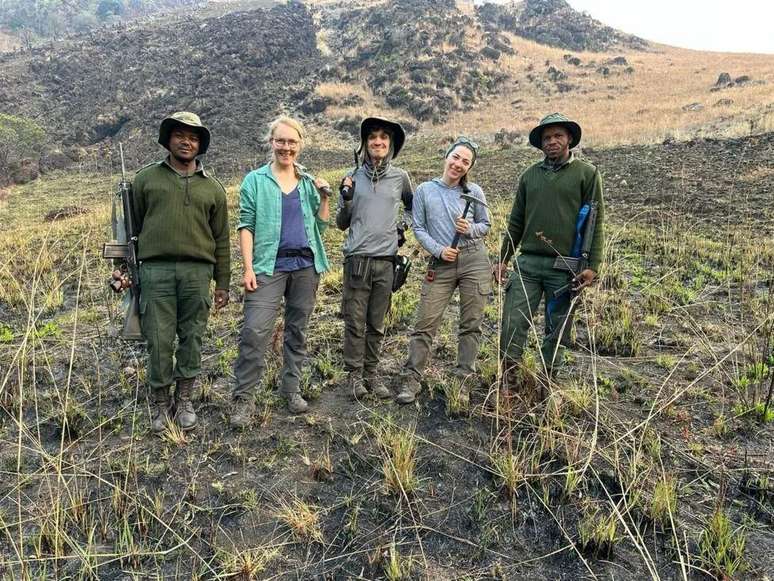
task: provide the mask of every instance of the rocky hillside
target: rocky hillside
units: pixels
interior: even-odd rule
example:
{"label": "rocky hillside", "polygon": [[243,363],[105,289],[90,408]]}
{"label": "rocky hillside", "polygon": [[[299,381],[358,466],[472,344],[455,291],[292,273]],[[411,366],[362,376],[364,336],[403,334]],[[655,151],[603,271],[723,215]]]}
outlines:
{"label": "rocky hillside", "polygon": [[[610,124],[610,106],[648,130],[659,123],[673,132],[721,126],[738,136],[755,121],[756,133],[772,126],[760,104],[770,102],[767,86],[774,81],[774,66],[747,56],[648,50],[646,41],[615,30],[570,7],[564,0],[529,0],[505,5],[446,0],[349,1],[271,4],[271,0],[208,3],[206,10],[113,24],[14,52],[0,53],[0,113],[31,121],[46,130],[48,151],[41,160],[17,160],[19,180],[26,181],[41,171],[65,166],[84,157],[102,159],[116,141],[124,142],[131,166],[158,156],[154,135],[159,119],[174,110],[195,109],[213,127],[215,137],[209,158],[220,171],[238,171],[264,157],[260,136],[268,120],[282,110],[296,114],[322,131],[326,148],[335,149],[357,129],[361,116],[378,110],[402,119],[411,130],[448,133],[471,132],[486,137],[504,129],[524,133],[549,108],[579,115],[592,125],[589,135],[618,139]],[[716,107],[700,109],[709,90],[724,92]],[[172,6],[197,0],[136,1],[132,5]],[[714,84],[719,72],[733,71],[734,83]],[[656,140],[668,131],[656,128]]]}
{"label": "rocky hillside", "polygon": [[34,49],[20,56],[0,56],[0,110],[38,120],[47,130],[51,138],[67,146],[83,147],[124,141],[131,161],[140,162],[155,154],[154,133],[160,119],[174,110],[195,110],[216,129],[212,150],[215,157],[228,150],[230,159],[254,155],[259,134],[265,129],[266,121],[286,106],[300,102],[312,90],[311,77],[320,64],[312,18],[304,5],[294,3],[265,10],[256,10],[201,20],[185,16],[151,27],[108,28],[71,39],[63,44]]}
{"label": "rocky hillside", "polygon": [[646,41],[635,36],[623,33],[603,24],[584,13],[576,11],[564,0],[526,0],[507,4],[485,3],[478,7],[478,16],[488,30],[500,31],[505,30],[540,43],[569,50],[602,52],[617,48],[645,49],[648,45]]}
{"label": "rocky hillside", "polygon": [[460,109],[495,93],[508,77],[495,67],[492,59],[500,56],[498,51],[479,48],[479,34],[474,30],[477,25],[476,19],[459,11],[454,0],[397,0],[392,2],[346,11],[330,11],[322,20],[335,61],[329,75],[342,83],[353,84],[365,82],[375,95],[383,99],[389,106],[403,110],[419,121],[435,121],[452,111]]}
{"label": "rocky hillside", "polygon": [[206,4],[208,0],[49,0],[44,2],[25,0],[4,0],[0,5],[0,27],[16,33],[25,45],[29,46],[37,41],[64,36],[73,32],[83,32],[111,22],[124,21],[161,12],[184,9],[198,8]]}

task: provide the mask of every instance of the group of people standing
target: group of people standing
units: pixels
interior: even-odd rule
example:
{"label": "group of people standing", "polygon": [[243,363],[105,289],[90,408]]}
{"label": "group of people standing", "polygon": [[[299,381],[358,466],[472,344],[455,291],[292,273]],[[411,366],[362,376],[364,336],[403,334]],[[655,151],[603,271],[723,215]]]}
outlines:
{"label": "group of people standing", "polygon": [[[532,320],[543,293],[546,297],[546,333],[542,351],[546,369],[551,373],[561,359],[560,349],[568,334],[571,295],[593,282],[601,257],[603,212],[597,219],[593,257],[584,272],[570,273],[552,268],[557,256],[570,256],[579,208],[590,199],[602,206],[601,180],[595,167],[574,157],[571,150],[580,140],[580,126],[559,114],[546,117],[530,134],[530,140],[546,157],[522,174],[500,254],[493,269],[483,241],[492,226],[484,191],[467,178],[479,155],[479,145],[461,136],[444,153],[441,175],[414,188],[407,172],[394,164],[407,138],[400,123],[372,116],[361,121],[357,166],[340,183],[335,225],[347,233],[343,248],[343,359],[347,374],[346,389],[355,399],[372,395],[406,404],[416,400],[434,339],[455,289],[460,288],[460,315],[455,373],[466,387],[476,368],[484,310],[492,292],[492,278],[506,286],[500,343],[504,374],[511,387]],[[158,139],[170,155],[140,170],[134,179],[133,198],[140,272],[140,317],[148,349],[147,381],[151,391],[153,432],[161,432],[172,420],[185,431],[197,425],[191,391],[201,368],[201,343],[212,302],[209,283],[215,279],[214,303],[217,309],[229,304],[230,256],[226,195],[222,184],[206,172],[198,157],[207,151],[211,134],[195,114],[180,111],[163,120]],[[304,413],[308,406],[300,391],[301,368],[306,356],[306,334],[321,274],[330,268],[322,236],[331,219],[331,184],[310,174],[297,162],[307,136],[301,122],[283,115],[270,124],[267,138],[272,152],[271,162],[247,174],[240,185],[238,231],[243,266],[244,314],[236,363],[230,424],[241,429],[250,425],[278,313],[284,308],[283,366],[278,380],[290,413]],[[408,354],[394,392],[378,369],[387,313],[396,284],[396,260],[408,227],[429,256]],[[506,282],[507,261],[518,250],[513,272]],[[570,282],[570,289],[556,298],[553,292]]]}

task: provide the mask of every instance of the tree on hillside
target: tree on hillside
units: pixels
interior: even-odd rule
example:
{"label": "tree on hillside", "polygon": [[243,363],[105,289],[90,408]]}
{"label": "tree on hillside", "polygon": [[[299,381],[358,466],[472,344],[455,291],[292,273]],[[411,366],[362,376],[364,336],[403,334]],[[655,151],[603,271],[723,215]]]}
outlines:
{"label": "tree on hillside", "polygon": [[15,169],[25,161],[31,159],[37,162],[45,142],[46,135],[44,129],[32,120],[20,117],[0,113],[0,175],[7,178],[13,174]]}

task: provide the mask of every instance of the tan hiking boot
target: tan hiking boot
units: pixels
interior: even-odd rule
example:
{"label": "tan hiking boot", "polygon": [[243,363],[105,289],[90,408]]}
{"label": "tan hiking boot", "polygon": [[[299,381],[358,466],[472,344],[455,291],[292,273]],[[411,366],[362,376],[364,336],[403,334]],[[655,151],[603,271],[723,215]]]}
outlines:
{"label": "tan hiking boot", "polygon": [[353,370],[348,373],[347,380],[347,389],[354,399],[358,399],[365,396],[368,392],[367,387],[366,389],[360,370]]}
{"label": "tan hiking boot", "polygon": [[240,398],[242,397],[234,399],[230,416],[230,425],[234,428],[243,429],[249,426],[252,421],[253,415],[255,411],[255,403],[253,398]]}
{"label": "tan hiking boot", "polygon": [[421,391],[421,384],[418,378],[411,374],[401,377],[402,386],[400,391],[394,400],[400,404],[408,404],[414,402],[417,396]]}
{"label": "tan hiking boot", "polygon": [[380,399],[388,399],[392,397],[392,393],[386,385],[382,376],[375,374],[369,374],[364,379],[368,390]]}
{"label": "tan hiking boot", "polygon": [[197,416],[194,410],[192,399],[193,388],[197,378],[178,379],[176,388],[175,397],[176,410],[175,415],[175,421],[182,430],[190,430],[196,427],[197,423]]}
{"label": "tan hiking boot", "polygon": [[171,419],[170,415],[171,409],[171,402],[169,386],[161,388],[154,388],[152,391],[151,414],[152,412],[151,429],[156,435],[163,432]]}
{"label": "tan hiking boot", "polygon": [[294,414],[298,414],[305,413],[308,408],[308,404],[306,400],[302,397],[300,393],[296,392],[297,393],[288,394],[286,395],[287,399],[287,407],[290,412]]}

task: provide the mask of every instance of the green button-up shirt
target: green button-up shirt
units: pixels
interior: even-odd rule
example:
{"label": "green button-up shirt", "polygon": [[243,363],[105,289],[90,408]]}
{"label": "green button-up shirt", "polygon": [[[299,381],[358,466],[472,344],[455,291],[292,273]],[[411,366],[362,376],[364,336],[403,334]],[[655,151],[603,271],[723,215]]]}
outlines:
{"label": "green button-up shirt", "polygon": [[[255,273],[273,275],[280,239],[282,219],[282,191],[268,164],[246,175],[240,189],[240,200],[239,205],[240,217],[237,229],[247,228],[253,235],[253,269]],[[329,269],[329,264],[322,239],[322,234],[328,225],[327,221],[321,219],[317,216],[321,202],[319,193],[315,187],[312,176],[302,172],[298,186],[305,231],[314,255],[314,265],[317,273],[321,273]]]}

